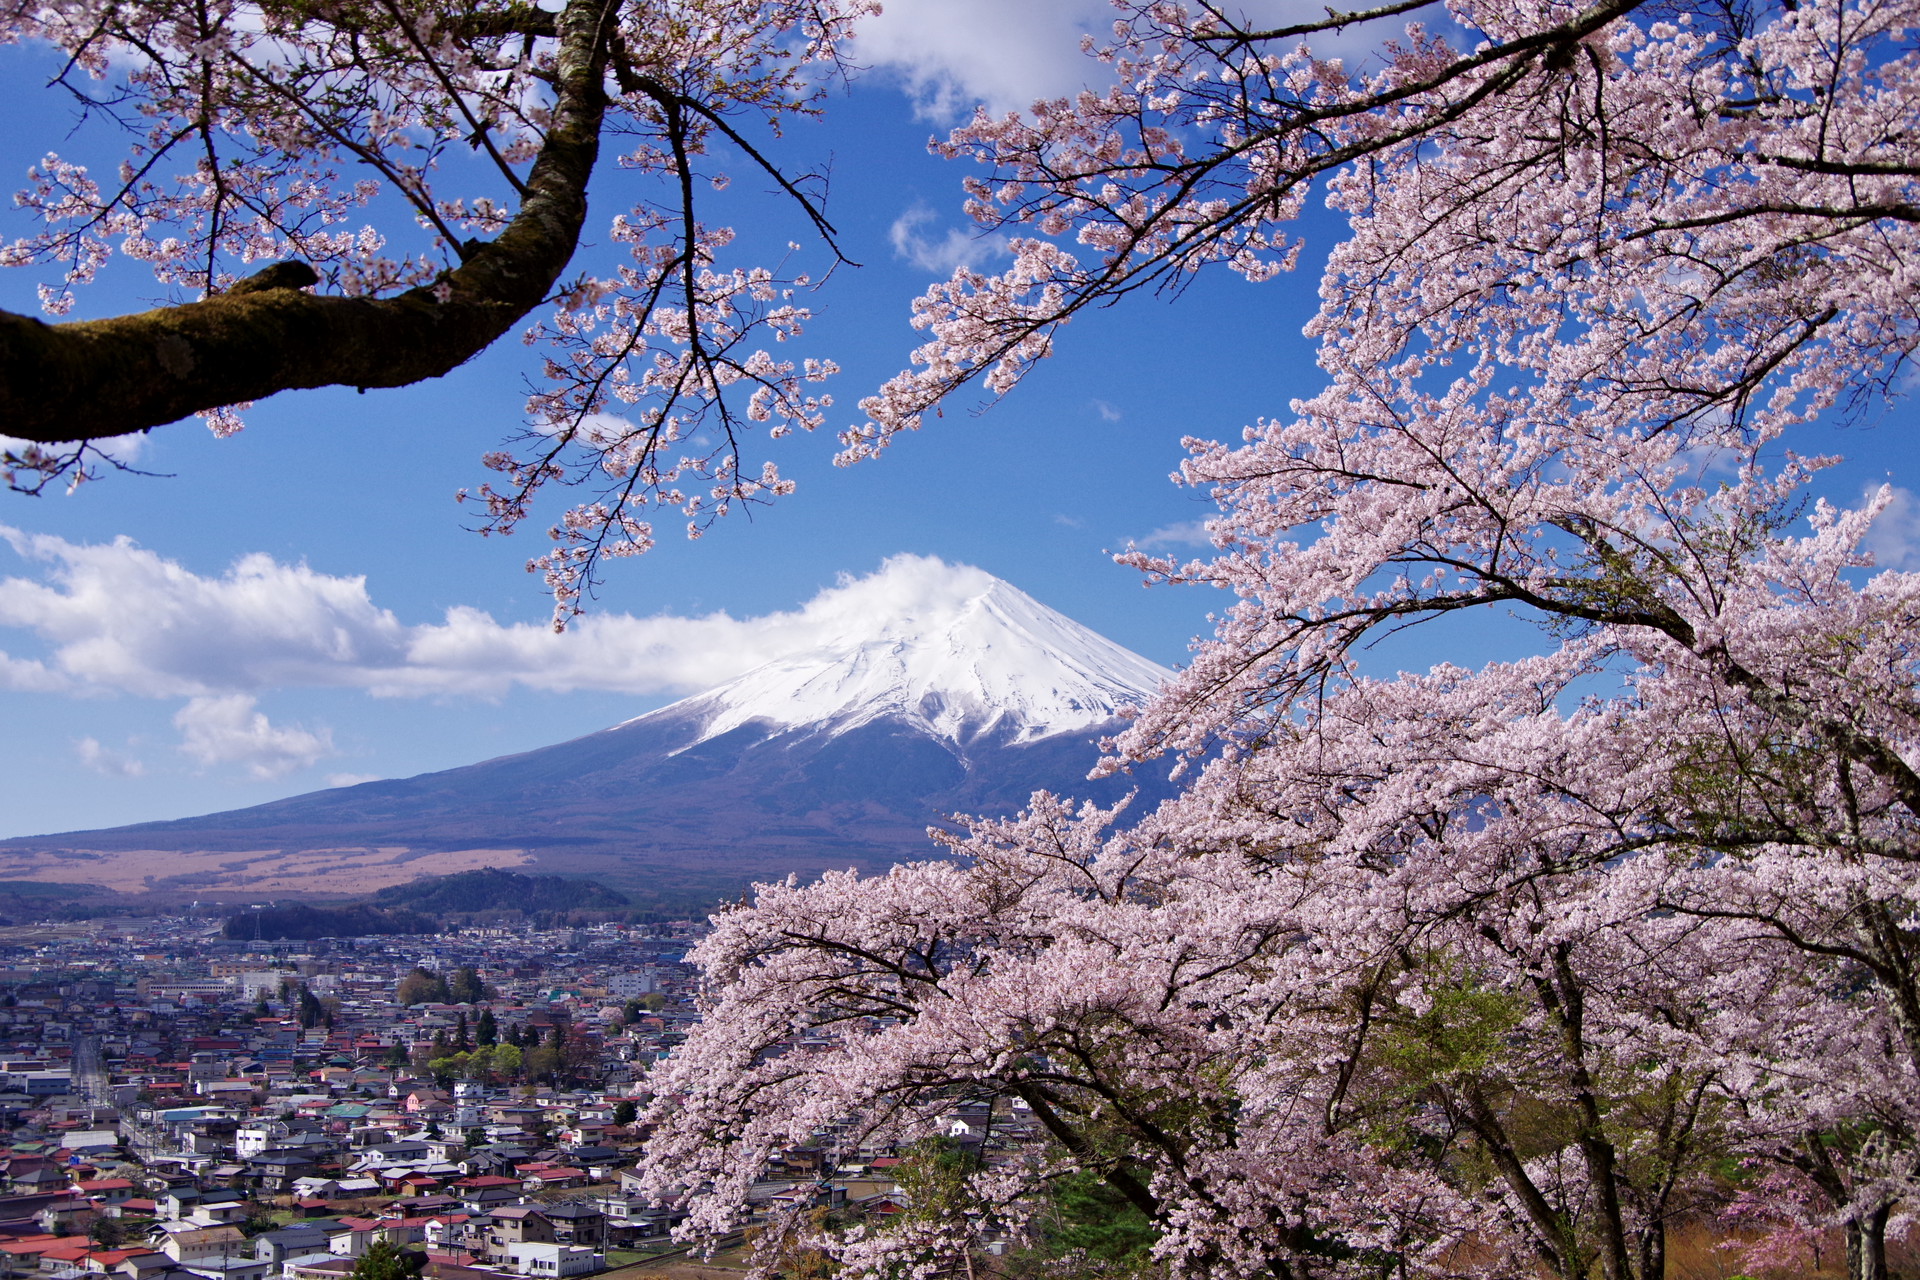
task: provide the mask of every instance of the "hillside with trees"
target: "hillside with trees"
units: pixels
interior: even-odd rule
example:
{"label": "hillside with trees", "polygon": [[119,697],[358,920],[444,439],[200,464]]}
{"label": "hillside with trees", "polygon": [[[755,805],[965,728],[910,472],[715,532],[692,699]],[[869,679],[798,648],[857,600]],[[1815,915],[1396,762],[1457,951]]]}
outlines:
{"label": "hillside with trees", "polygon": [[222,932],[230,939],[287,940],[310,940],[327,937],[353,937],[386,934],[418,935],[439,932],[440,921],[414,910],[381,908],[364,904],[321,906],[292,902],[255,910],[245,910],[228,917]]}
{"label": "hillside with trees", "polygon": [[489,868],[438,877],[432,877],[382,889],[373,896],[372,902],[381,908],[402,909],[439,914],[473,914],[504,911],[540,912],[619,911],[630,905],[628,897],[594,881],[551,875],[531,875]]}

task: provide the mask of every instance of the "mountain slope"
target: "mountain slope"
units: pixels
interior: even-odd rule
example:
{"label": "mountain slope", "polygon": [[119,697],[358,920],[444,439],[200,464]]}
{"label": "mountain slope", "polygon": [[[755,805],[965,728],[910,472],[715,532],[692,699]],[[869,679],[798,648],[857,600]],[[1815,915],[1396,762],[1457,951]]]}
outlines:
{"label": "mountain slope", "polygon": [[[1109,801],[1134,784],[1085,778],[1120,707],[1144,700],[1167,672],[982,573],[969,590],[888,616],[850,623],[840,632],[701,694],[580,739],[451,770],[318,792],[204,817],[0,843],[0,874],[23,879],[23,858],[69,879],[104,857],[154,854],[146,888],[188,891],[358,892],[452,869],[444,859],[595,876],[646,899],[672,893],[733,893],[750,880],[855,865],[875,868],[934,853],[924,830],[954,812],[1010,813],[1040,787]],[[179,851],[237,855],[185,872],[164,855]],[[277,855],[300,855],[300,883],[288,884]]]}

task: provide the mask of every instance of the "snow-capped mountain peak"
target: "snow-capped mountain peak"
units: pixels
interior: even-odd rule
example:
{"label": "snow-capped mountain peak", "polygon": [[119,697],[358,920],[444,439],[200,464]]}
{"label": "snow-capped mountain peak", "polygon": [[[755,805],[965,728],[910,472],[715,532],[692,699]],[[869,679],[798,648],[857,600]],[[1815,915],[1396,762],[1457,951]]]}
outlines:
{"label": "snow-capped mountain peak", "polygon": [[705,724],[696,741],[710,740],[754,721],[769,722],[778,732],[806,728],[837,734],[882,718],[905,722],[935,737],[961,744],[990,729],[1015,744],[1088,728],[1113,719],[1122,706],[1142,704],[1172,673],[1035,601],[1022,591],[981,571],[971,569],[948,580],[961,589],[929,593],[887,616],[850,617],[835,633],[653,715],[699,716]]}

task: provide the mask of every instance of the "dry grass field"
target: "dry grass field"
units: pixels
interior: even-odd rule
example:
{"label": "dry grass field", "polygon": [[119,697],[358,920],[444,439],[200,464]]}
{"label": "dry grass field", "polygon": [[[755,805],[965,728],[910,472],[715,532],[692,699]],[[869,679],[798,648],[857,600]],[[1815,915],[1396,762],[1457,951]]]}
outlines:
{"label": "dry grass field", "polygon": [[533,860],[523,849],[412,850],[405,846],[181,852],[150,850],[0,850],[0,879],[96,885],[122,893],[141,894],[159,890],[190,890],[203,895],[235,894],[257,896],[292,894],[358,895],[423,877],[487,868],[521,866]]}

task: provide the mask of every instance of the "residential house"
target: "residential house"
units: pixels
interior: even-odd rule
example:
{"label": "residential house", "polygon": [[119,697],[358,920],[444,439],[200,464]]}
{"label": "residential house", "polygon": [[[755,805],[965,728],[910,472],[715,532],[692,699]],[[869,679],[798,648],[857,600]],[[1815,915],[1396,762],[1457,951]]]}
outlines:
{"label": "residential house", "polygon": [[297,1223],[254,1237],[252,1242],[255,1257],[269,1262],[275,1271],[282,1271],[288,1259],[326,1251],[330,1235],[336,1224],[317,1220]]}
{"label": "residential house", "polygon": [[173,1260],[163,1253],[143,1247],[130,1247],[115,1249],[97,1249],[90,1252],[84,1260],[83,1269],[89,1273],[141,1280],[165,1270],[175,1265]]}
{"label": "residential house", "polygon": [[159,1224],[155,1229],[157,1246],[180,1267],[203,1274],[226,1274],[230,1262],[253,1259],[253,1250],[243,1233],[233,1225],[203,1225],[190,1221]]}
{"label": "residential house", "polygon": [[589,1248],[556,1244],[525,1243],[511,1246],[507,1265],[517,1274],[537,1280],[556,1280],[556,1278],[589,1275],[605,1268],[604,1256]]}
{"label": "residential house", "polygon": [[529,1243],[554,1244],[556,1234],[551,1223],[538,1208],[522,1205],[494,1209],[487,1215],[486,1224],[474,1241],[476,1249],[487,1263],[506,1266],[511,1263],[511,1251],[514,1246]]}
{"label": "residential house", "polygon": [[492,1176],[461,1179],[450,1186],[449,1190],[460,1198],[461,1206],[471,1214],[484,1214],[498,1207],[519,1203],[523,1196],[522,1184],[516,1178]]}
{"label": "residential house", "polygon": [[316,1253],[290,1259],[283,1265],[282,1274],[286,1280],[347,1280],[356,1266],[356,1259],[349,1257],[340,1257],[327,1253]]}
{"label": "residential house", "polygon": [[515,1171],[520,1177],[528,1192],[561,1188],[585,1187],[589,1179],[585,1171],[544,1161],[537,1161],[517,1166]]}
{"label": "residential house", "polygon": [[658,1204],[647,1198],[636,1196],[609,1195],[600,1197],[596,1202],[605,1215],[608,1244],[614,1248],[642,1240],[666,1235],[686,1214]]}
{"label": "residential house", "polygon": [[552,1224],[556,1243],[583,1246],[604,1251],[607,1241],[607,1216],[597,1204],[572,1202],[544,1205],[541,1212]]}
{"label": "residential house", "polygon": [[352,1166],[355,1171],[376,1170],[382,1168],[417,1165],[429,1160],[429,1145],[423,1140],[404,1140],[378,1144],[365,1148]]}

